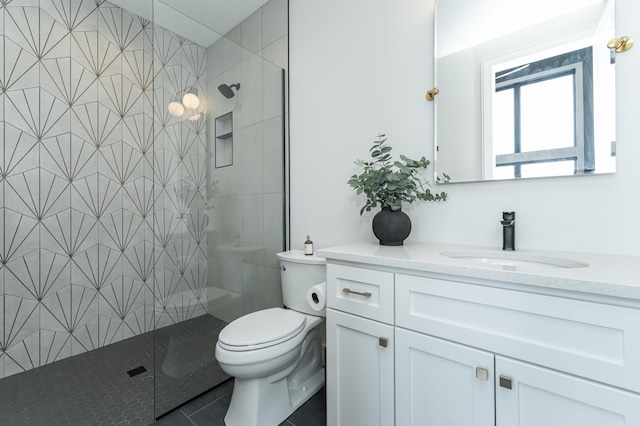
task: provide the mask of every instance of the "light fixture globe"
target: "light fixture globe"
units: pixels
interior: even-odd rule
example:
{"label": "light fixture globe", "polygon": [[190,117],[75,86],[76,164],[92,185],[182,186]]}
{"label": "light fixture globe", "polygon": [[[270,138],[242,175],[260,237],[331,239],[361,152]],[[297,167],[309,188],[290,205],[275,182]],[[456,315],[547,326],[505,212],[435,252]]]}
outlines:
{"label": "light fixture globe", "polygon": [[168,110],[170,114],[176,117],[179,117],[183,115],[185,111],[184,106],[180,103],[176,101],[171,101],[168,106]]}
{"label": "light fixture globe", "polygon": [[195,93],[189,92],[183,96],[182,102],[185,107],[189,109],[196,109],[200,105],[200,101],[198,97]]}

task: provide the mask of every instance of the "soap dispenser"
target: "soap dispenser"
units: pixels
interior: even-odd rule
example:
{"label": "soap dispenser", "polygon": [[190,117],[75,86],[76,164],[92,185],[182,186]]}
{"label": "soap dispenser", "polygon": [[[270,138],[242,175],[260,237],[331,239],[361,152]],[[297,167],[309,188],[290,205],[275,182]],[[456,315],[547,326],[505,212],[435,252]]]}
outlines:
{"label": "soap dispenser", "polygon": [[310,239],[310,237],[308,234],[305,242],[304,243],[304,254],[308,256],[310,256],[314,254],[313,243]]}

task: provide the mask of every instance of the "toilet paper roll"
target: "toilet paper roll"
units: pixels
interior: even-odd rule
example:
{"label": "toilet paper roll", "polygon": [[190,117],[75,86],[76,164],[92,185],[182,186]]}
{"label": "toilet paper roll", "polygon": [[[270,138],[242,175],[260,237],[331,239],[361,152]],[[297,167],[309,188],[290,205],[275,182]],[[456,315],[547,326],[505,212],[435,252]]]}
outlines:
{"label": "toilet paper roll", "polygon": [[315,311],[322,311],[326,306],[326,281],[309,288],[307,295],[307,302],[311,308]]}

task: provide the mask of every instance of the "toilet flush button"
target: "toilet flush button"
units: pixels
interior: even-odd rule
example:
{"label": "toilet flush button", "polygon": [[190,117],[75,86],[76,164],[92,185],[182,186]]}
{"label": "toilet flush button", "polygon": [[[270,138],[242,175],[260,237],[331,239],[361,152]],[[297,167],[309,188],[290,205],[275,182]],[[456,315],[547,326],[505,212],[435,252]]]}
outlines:
{"label": "toilet flush button", "polygon": [[303,393],[306,393],[308,389],[307,390],[307,386],[302,386],[301,389]]}

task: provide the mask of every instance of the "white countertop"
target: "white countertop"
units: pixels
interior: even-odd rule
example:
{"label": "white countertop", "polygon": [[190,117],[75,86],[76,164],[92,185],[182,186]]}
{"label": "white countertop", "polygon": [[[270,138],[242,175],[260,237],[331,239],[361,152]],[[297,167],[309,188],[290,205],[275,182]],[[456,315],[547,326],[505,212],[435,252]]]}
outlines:
{"label": "white countertop", "polygon": [[[476,278],[601,295],[640,300],[640,257],[597,254],[526,250],[519,250],[512,252],[505,252],[499,248],[429,243],[410,242],[398,247],[382,246],[372,241],[319,249],[317,255],[332,260],[337,260],[412,270]],[[581,262],[589,266],[573,268],[548,268],[536,266],[521,266],[482,264],[462,258],[453,258],[445,256],[441,252],[450,252],[489,255],[495,253],[495,257],[508,256],[515,258],[554,258],[566,263]]]}

